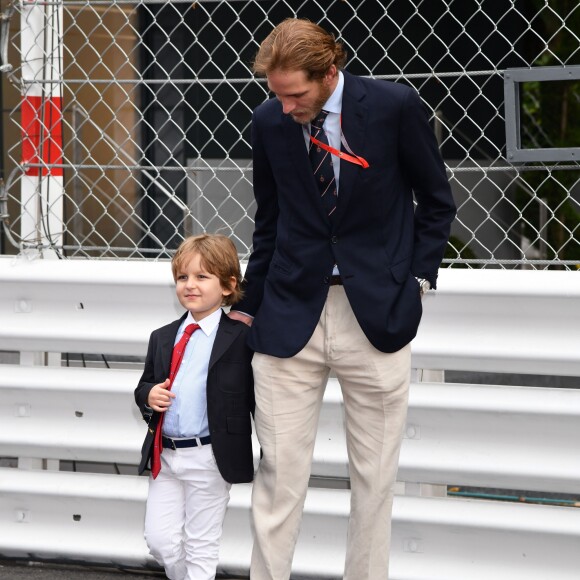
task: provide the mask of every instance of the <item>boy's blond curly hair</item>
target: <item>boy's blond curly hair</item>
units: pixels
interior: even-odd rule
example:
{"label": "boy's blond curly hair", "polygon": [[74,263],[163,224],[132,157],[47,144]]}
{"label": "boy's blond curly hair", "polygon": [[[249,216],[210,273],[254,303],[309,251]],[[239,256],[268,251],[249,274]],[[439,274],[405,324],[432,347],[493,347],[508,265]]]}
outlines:
{"label": "boy's blond curly hair", "polygon": [[[230,306],[242,299],[243,291],[241,287],[242,277],[237,250],[233,242],[227,237],[223,235],[206,233],[187,238],[181,243],[172,259],[171,265],[174,280],[177,280],[178,271],[182,269],[186,261],[191,259],[192,254],[199,254],[202,266],[211,274],[219,278],[222,289],[231,291],[230,295],[224,296],[223,305]],[[234,288],[231,284],[231,276],[237,280]]]}

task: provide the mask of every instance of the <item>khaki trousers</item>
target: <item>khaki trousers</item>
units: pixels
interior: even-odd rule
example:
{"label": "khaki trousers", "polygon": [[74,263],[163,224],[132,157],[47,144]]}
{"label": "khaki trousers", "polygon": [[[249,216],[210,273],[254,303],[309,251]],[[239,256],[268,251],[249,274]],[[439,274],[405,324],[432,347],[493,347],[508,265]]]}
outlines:
{"label": "khaki trousers", "polygon": [[255,537],[251,566],[251,580],[289,580],[293,555],[299,531],[308,484],[321,404],[330,369],[335,372],[341,386],[345,408],[348,458],[351,483],[351,503],[344,580],[387,580],[393,491],[403,430],[406,418],[411,361],[409,345],[395,353],[382,353],[371,345],[357,323],[342,286],[332,286],[319,322],[308,344],[294,357],[283,359],[256,353],[253,360],[256,401],[256,430],[263,454],[253,487],[252,512]]}

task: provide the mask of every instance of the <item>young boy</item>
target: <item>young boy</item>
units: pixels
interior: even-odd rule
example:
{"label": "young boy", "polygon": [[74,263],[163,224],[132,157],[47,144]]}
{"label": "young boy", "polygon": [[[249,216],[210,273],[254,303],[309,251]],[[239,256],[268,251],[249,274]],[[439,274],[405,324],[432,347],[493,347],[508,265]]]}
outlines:
{"label": "young boy", "polygon": [[143,374],[135,391],[135,400],[149,428],[143,447],[139,474],[152,465],[145,521],[145,539],[154,558],[162,565],[171,580],[207,580],[215,578],[219,552],[219,545],[231,484],[252,481],[254,475],[250,416],[254,409],[253,380],[251,365],[252,354],[246,345],[247,325],[228,318],[220,308],[238,301],[242,295],[240,266],[234,244],[225,236],[203,234],[184,240],[171,261],[178,300],[187,311],[180,319],[151,333]]}

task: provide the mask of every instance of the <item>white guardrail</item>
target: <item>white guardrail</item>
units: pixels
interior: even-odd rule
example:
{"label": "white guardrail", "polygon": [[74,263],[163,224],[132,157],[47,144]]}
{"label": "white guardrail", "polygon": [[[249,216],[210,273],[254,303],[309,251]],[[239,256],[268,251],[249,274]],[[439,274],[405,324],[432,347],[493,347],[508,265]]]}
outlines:
{"label": "white guardrail", "polygon": [[[147,262],[30,260],[2,257],[0,261],[0,350],[20,352],[20,363],[0,366],[0,457],[18,458],[18,468],[0,468],[0,556],[155,568],[142,535],[147,477],[58,471],[61,460],[136,465],[145,427],[133,402],[133,391],[141,370],[60,367],[60,353],[73,353],[144,356],[150,331],[180,314],[168,263]],[[580,567],[580,510],[576,507],[515,503],[452,497],[420,496],[430,486],[464,485],[580,495],[580,389],[413,382],[411,389],[408,423],[401,453],[399,476],[404,493],[395,496],[391,580],[577,580]],[[420,369],[526,373],[561,376],[580,376],[580,273],[557,271],[441,270],[438,291],[424,298],[425,315],[418,336],[413,343],[413,366]],[[349,490],[310,488],[292,573],[297,577],[338,579],[342,575],[349,501]],[[341,394],[336,380],[330,378],[321,415],[313,465],[313,480],[348,479]],[[239,485],[232,488],[220,558],[220,572],[247,576],[252,543],[249,516],[251,486]]]}

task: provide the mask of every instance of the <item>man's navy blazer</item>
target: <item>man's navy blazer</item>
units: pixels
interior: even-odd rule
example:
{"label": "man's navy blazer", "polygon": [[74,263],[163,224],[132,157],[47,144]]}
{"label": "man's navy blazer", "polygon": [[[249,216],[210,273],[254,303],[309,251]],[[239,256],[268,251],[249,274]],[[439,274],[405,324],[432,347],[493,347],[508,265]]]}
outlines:
{"label": "man's navy blazer", "polygon": [[351,150],[368,161],[368,169],[341,159],[337,207],[332,221],[325,214],[309,163],[302,126],[283,113],[279,100],[270,99],[255,109],[252,122],[253,182],[257,205],[252,253],[245,274],[245,297],[235,309],[255,316],[248,343],[255,351],[279,357],[292,357],[308,342],[318,321],[325,302],[334,265],[338,266],[347,296],[359,324],[371,343],[382,352],[395,352],[410,342],[416,334],[422,313],[417,277],[428,279],[434,289],[455,211],[455,207],[442,158],[424,107],[417,93],[407,85],[357,77],[343,71],[345,79],[342,106],[342,131]]}
{"label": "man's navy blazer", "polygon": [[[230,483],[252,482],[254,472],[251,435],[251,417],[255,408],[251,362],[253,353],[247,346],[248,325],[231,319],[222,312],[210,358],[207,380],[207,409],[209,428],[214,456],[222,477]],[[148,395],[154,385],[164,382],[168,377],[175,338],[180,325],[186,317],[187,313],[179,319],[151,333],[143,374],[135,391],[135,399],[143,417],[149,424],[142,450],[142,456],[139,471],[140,475],[149,465],[154,435],[161,414],[150,410],[147,406]]]}

